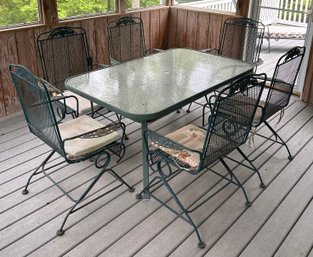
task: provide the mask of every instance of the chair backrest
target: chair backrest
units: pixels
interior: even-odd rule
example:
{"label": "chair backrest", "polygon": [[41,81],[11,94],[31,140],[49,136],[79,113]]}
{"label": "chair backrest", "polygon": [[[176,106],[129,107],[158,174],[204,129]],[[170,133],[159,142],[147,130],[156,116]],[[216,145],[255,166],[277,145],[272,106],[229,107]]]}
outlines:
{"label": "chair backrest", "polygon": [[282,56],[281,56],[276,65],[271,82],[271,84],[267,96],[264,108],[263,115],[262,119],[266,120],[269,117],[286,106],[288,105],[301,65],[305,52],[305,47],[300,47],[298,46],[291,49],[286,53]]}
{"label": "chair backrest", "polygon": [[65,156],[63,148],[60,134],[56,119],[51,102],[49,93],[44,83],[44,81],[34,76],[28,69],[21,65],[10,64],[9,67],[13,82],[21,105],[25,116],[26,121],[31,132],[34,134],[59,153],[60,155]]}
{"label": "chair backrest", "polygon": [[126,16],[118,19],[109,23],[108,27],[109,48],[111,64],[115,64],[119,62],[124,62],[133,59],[145,56],[146,52],[144,34],[143,23],[141,19],[137,17]]}
{"label": "chair backrest", "polygon": [[265,27],[263,23],[247,18],[233,18],[225,20],[222,30],[222,32],[218,54],[224,56],[237,59],[242,60],[251,64],[257,64],[260,58],[260,53],[263,40],[264,33]]}
{"label": "chair backrest", "polygon": [[92,65],[92,59],[89,54],[87,38],[86,37],[86,33],[84,29],[80,27],[59,27],[49,31],[39,34],[37,38],[37,43],[43,74],[43,78],[52,84],[62,92],[64,91],[64,82],[68,77],[89,71]]}
{"label": "chair backrest", "polygon": [[211,108],[211,115],[209,116],[207,133],[203,151],[204,165],[211,163],[218,159],[230,153],[237,147],[245,143],[252,126],[254,117],[266,80],[266,74],[263,73],[258,75],[252,74],[239,79],[229,86],[223,89],[216,98],[212,107]]}

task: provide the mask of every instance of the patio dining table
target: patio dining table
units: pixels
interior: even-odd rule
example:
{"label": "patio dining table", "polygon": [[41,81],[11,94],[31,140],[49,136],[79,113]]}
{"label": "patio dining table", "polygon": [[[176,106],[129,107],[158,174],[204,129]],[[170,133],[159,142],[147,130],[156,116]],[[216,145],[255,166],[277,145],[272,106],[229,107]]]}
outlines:
{"label": "patio dining table", "polygon": [[[65,82],[65,87],[69,90],[134,121],[141,123],[142,141],[143,183],[144,188],[149,182],[149,164],[146,157],[148,149],[144,141],[144,131],[148,128],[148,123],[164,116],[202,97],[240,77],[252,72],[254,67],[247,63],[241,61],[205,53],[189,49],[177,48],[179,49],[171,49],[152,55],[130,61],[103,69],[86,73],[68,78]],[[144,193],[144,198],[149,198],[151,193],[147,189]]]}

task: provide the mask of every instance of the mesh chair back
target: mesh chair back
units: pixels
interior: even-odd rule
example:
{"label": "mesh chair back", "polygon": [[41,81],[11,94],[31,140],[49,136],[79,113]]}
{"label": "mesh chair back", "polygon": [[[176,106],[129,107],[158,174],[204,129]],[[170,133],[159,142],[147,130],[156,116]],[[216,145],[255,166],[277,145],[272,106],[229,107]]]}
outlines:
{"label": "mesh chair back", "polygon": [[143,23],[141,19],[136,17],[128,17],[122,17],[108,24],[109,46],[109,50],[110,54],[111,64],[116,64],[116,62],[123,62],[144,56],[146,51],[145,46]]}
{"label": "mesh chair back", "polygon": [[30,131],[46,143],[63,156],[65,156],[58,127],[51,103],[49,94],[46,87],[43,82],[43,81],[36,77],[27,69],[23,66],[10,64],[9,67],[13,82],[21,105]]}
{"label": "mesh chair back", "polygon": [[233,18],[225,20],[223,27],[219,50],[219,55],[225,56],[237,59],[242,60],[251,64],[256,64],[259,60],[261,48],[263,41],[265,26],[260,22],[247,18]]}
{"label": "mesh chair back", "polygon": [[304,55],[305,51],[305,47],[294,47],[281,57],[278,61],[275,68],[269,91],[267,97],[265,105],[262,119],[265,120],[272,115],[283,108],[288,105],[299,71]]}
{"label": "mesh chair back", "polygon": [[86,72],[91,69],[92,61],[88,51],[88,45],[86,37],[86,33],[84,29],[79,27],[59,27],[52,30],[40,34],[37,38],[37,45],[39,52],[43,74],[44,78],[56,87],[62,92],[64,91],[64,81],[71,76]]}
{"label": "mesh chair back", "polygon": [[251,128],[256,110],[265,84],[266,78],[266,74],[261,74],[257,75],[249,75],[238,80],[231,85],[221,91],[217,97],[211,110],[211,114],[209,117],[207,138],[206,139],[203,152],[204,154],[205,161],[204,165],[211,163],[233,151],[237,147],[245,143]]}

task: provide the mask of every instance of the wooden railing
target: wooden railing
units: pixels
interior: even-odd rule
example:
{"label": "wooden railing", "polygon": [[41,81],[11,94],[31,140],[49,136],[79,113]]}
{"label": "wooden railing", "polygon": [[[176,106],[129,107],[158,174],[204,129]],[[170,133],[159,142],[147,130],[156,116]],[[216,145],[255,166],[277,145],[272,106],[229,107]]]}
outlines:
{"label": "wooden railing", "polygon": [[232,12],[236,12],[236,5],[234,1],[232,0],[204,0],[202,1],[194,1],[182,4],[181,5],[194,7],[201,8],[211,9],[216,10]]}

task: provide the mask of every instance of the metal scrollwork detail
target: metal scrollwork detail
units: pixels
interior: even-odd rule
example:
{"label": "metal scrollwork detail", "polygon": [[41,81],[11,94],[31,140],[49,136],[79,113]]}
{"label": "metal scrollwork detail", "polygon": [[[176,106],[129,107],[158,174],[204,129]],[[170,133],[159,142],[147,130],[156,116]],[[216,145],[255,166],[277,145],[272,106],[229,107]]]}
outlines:
{"label": "metal scrollwork detail", "polygon": [[101,153],[100,153],[95,159],[94,163],[96,167],[97,168],[101,169],[105,169],[108,165],[110,163],[111,157],[109,153],[105,151]]}

